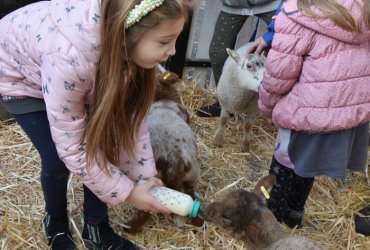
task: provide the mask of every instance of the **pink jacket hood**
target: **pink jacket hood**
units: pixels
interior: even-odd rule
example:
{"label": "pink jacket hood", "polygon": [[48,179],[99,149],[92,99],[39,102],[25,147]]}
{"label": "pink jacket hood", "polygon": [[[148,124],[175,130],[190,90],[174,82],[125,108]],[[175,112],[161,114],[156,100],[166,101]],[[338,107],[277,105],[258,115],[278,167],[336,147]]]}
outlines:
{"label": "pink jacket hood", "polygon": [[[298,12],[297,14],[288,16],[292,21],[316,32],[321,34],[335,39],[342,42],[352,44],[360,44],[365,41],[370,39],[370,31],[363,26],[362,28],[363,32],[361,33],[357,33],[348,31],[334,24],[334,22],[327,18],[312,18],[304,15]],[[356,21],[362,23],[361,18],[362,6],[355,1],[341,0],[336,1],[347,9],[350,10]],[[284,10],[288,13],[297,10],[296,0],[289,0],[284,6]],[[320,14],[321,13],[317,8],[313,8],[314,12]]]}

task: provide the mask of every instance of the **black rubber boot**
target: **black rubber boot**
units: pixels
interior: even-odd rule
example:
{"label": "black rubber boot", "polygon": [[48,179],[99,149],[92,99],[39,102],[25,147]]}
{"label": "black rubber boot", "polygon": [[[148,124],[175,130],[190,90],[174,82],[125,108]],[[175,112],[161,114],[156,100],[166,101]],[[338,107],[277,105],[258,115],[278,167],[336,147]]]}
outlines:
{"label": "black rubber boot", "polygon": [[314,182],[314,177],[302,177],[294,173],[293,174],[293,183],[291,187],[291,190],[288,196],[287,205],[287,209],[285,212],[283,220],[288,227],[292,228],[296,227],[300,229],[303,225],[304,217],[304,207],[313,186]]}
{"label": "black rubber boot", "polygon": [[86,247],[90,250],[136,250],[140,249],[130,241],[116,234],[110,226],[108,220],[97,224],[87,223],[85,221],[82,236]]}
{"label": "black rubber boot", "polygon": [[370,236],[370,205],[360,210],[359,212],[360,213],[355,216],[355,231],[366,236]]}
{"label": "black rubber boot", "polygon": [[286,167],[281,164],[273,157],[270,167],[269,174],[276,176],[276,184],[272,188],[270,194],[270,198],[266,201],[269,208],[279,222],[283,222],[284,214],[287,209],[287,202],[288,196],[291,191],[291,186],[293,182],[293,175],[294,173],[292,169]]}
{"label": "black rubber boot", "polygon": [[43,222],[45,233],[47,240],[48,244],[52,250],[72,250],[77,249],[75,244],[72,238],[69,228],[69,224],[67,214],[59,217],[54,217],[47,214],[44,219]]}
{"label": "black rubber boot", "polygon": [[220,102],[216,102],[212,104],[207,106],[201,107],[200,109],[196,111],[196,115],[199,117],[219,117],[221,112],[221,107],[219,103]]}
{"label": "black rubber boot", "polygon": [[303,226],[304,216],[304,210],[302,211],[297,211],[292,209],[288,207],[286,211],[285,212],[283,220],[286,225],[291,228],[298,227],[296,228],[300,228]]}

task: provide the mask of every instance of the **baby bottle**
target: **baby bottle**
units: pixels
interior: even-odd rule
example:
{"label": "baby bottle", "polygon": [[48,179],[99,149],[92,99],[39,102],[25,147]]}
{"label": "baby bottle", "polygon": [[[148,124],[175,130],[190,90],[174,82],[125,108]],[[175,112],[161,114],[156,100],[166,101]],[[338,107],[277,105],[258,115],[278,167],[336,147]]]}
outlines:
{"label": "baby bottle", "polygon": [[[201,203],[197,200],[193,200],[191,196],[187,194],[165,187],[161,186],[157,186],[150,189],[149,193],[160,203],[172,212],[172,213],[183,216],[189,216],[193,218],[197,216]],[[139,184],[146,182],[140,179]]]}

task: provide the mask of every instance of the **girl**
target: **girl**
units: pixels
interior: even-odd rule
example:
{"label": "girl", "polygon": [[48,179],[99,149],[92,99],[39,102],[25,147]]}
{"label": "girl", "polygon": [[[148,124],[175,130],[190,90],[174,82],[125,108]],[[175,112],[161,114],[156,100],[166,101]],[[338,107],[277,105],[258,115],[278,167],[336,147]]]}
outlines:
{"label": "girl", "polygon": [[259,91],[259,106],[261,113],[279,127],[274,155],[270,171],[277,176],[277,183],[273,188],[268,205],[278,220],[285,222],[289,227],[302,226],[304,215],[304,206],[314,181],[314,176],[327,175],[334,178],[344,178],[347,168],[362,172],[366,166],[370,113],[370,1],[360,0],[355,1],[343,0],[287,0],[275,22],[275,36],[267,58],[266,69]]}
{"label": "girl", "polygon": [[[148,131],[143,121],[154,96],[156,65],[175,53],[175,42],[187,18],[190,0],[117,0],[111,1],[89,0],[54,0],[32,4],[9,14],[0,21],[0,93],[5,106],[28,135],[40,154],[42,163],[41,182],[45,198],[45,208],[47,215],[44,220],[45,231],[52,249],[75,249],[68,226],[66,190],[69,171],[75,174],[84,185],[84,222],[82,236],[88,248],[101,249],[137,249],[134,244],[116,234],[108,224],[107,204],[115,205],[126,201],[136,208],[153,213],[169,214],[169,211],[156,202],[148,192],[152,186],[161,185],[161,181],[155,178],[156,173]],[[149,179],[146,184],[135,186],[137,179]]]}

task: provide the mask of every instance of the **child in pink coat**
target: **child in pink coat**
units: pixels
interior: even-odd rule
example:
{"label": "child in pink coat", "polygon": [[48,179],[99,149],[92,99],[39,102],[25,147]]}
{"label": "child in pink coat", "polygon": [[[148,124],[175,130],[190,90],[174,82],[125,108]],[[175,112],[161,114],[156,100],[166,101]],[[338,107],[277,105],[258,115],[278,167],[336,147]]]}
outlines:
{"label": "child in pink coat", "polygon": [[[188,14],[190,0],[122,0],[112,1],[90,0],[54,0],[32,4],[11,13],[0,20],[0,93],[2,103],[25,131],[40,154],[42,163],[41,182],[44,194],[46,215],[44,222],[45,229],[51,249],[76,249],[68,225],[66,189],[69,173],[75,174],[84,185],[84,222],[82,236],[88,249],[138,249],[133,243],[117,235],[108,224],[107,204],[116,205],[126,201],[135,207],[153,213],[170,213],[167,209],[159,204],[148,192],[151,187],[163,184],[155,176],[156,170],[148,131],[143,121],[153,100],[157,64],[164,61],[175,52],[175,42],[182,29]],[[145,185],[135,185],[138,179],[149,179]]]}
{"label": "child in pink coat", "polygon": [[314,176],[325,175],[335,178],[344,178],[347,170],[364,171],[367,164],[370,112],[370,2],[342,0],[332,1],[310,0],[289,0],[284,3],[281,13],[275,19],[275,34],[271,49],[268,54],[265,73],[259,89],[259,107],[261,113],[279,127],[272,164],[269,171],[277,176],[277,184],[273,187],[268,205],[278,220],[292,227],[303,225],[304,206],[314,182]]}

